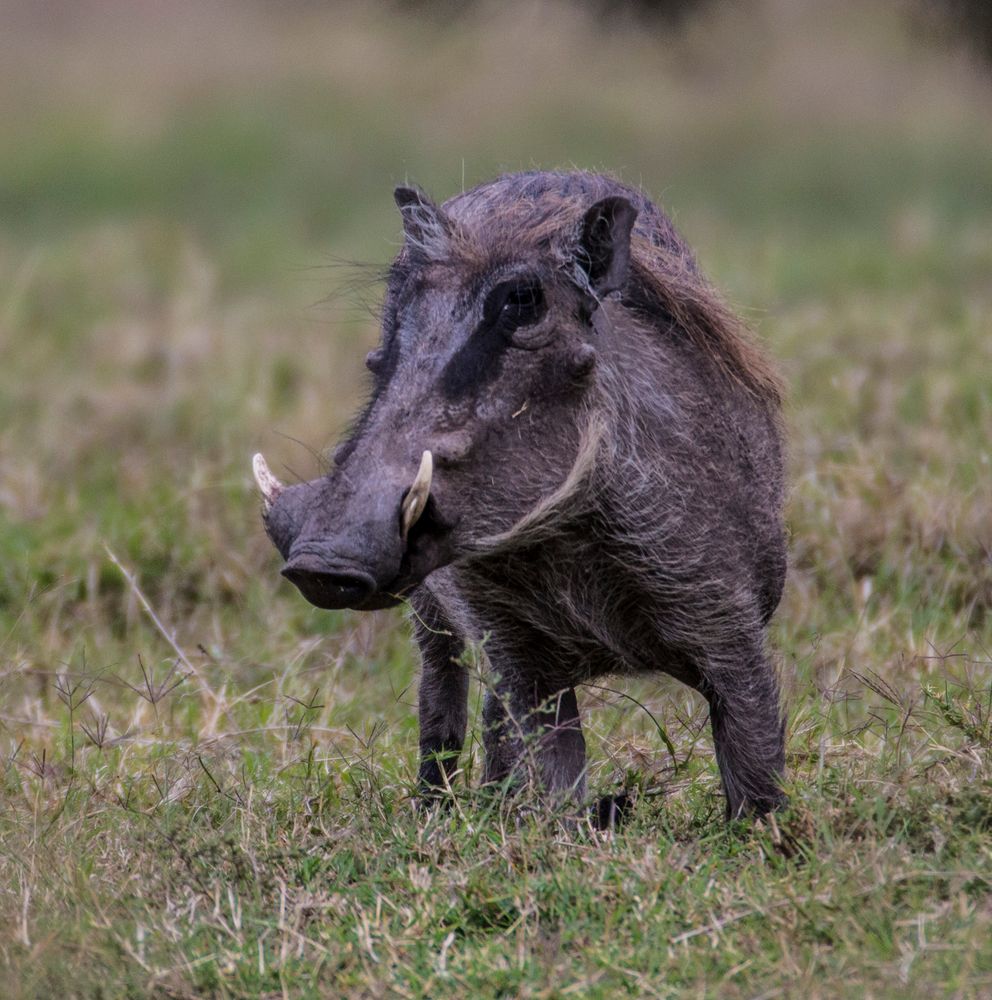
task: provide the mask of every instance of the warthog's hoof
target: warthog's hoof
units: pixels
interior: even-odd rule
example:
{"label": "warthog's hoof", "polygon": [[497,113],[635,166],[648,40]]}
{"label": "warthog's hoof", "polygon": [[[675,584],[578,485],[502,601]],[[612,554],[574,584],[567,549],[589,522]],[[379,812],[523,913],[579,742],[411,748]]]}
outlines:
{"label": "warthog's hoof", "polygon": [[601,830],[610,830],[619,828],[629,817],[633,809],[633,798],[625,791],[620,793],[601,797],[592,808],[592,821],[595,828]]}

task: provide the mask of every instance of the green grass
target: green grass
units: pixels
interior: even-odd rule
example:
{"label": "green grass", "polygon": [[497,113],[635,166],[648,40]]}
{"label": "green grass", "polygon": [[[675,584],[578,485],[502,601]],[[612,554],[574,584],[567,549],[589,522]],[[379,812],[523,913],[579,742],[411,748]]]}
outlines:
{"label": "green grass", "polygon": [[[992,995],[992,147],[988,84],[950,53],[921,46],[885,8],[834,2],[782,18],[770,4],[708,18],[674,39],[622,26],[606,31],[563,7],[483,13],[443,26],[360,10],[297,8],[273,16],[190,5],[165,24],[90,7],[70,35],[12,27],[0,37],[0,617],[0,956],[5,996],[39,996],[976,997]],[[772,633],[789,707],[788,771],[792,805],[773,825],[727,828],[703,704],[673,681],[607,682],[581,693],[595,791],[627,786],[639,796],[630,825],[606,836],[542,807],[513,809],[479,787],[478,724],[448,811],[424,818],[414,809],[416,658],[401,614],[318,613],[285,584],[261,527],[247,460],[260,448],[288,475],[310,476],[363,393],[362,356],[375,339],[376,281],[399,239],[390,187],[408,176],[443,196],[504,169],[572,164],[618,170],[671,208],[709,273],[766,339],[791,383],[791,578]]]}

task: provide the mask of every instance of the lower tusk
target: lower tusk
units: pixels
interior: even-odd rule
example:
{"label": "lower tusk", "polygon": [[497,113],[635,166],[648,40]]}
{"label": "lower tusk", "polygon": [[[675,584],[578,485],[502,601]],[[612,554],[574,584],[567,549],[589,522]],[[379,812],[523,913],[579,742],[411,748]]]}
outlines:
{"label": "lower tusk", "polygon": [[426,449],[423,453],[417,474],[401,506],[401,533],[404,543],[410,530],[422,514],[430,494],[433,466],[432,453]]}
{"label": "lower tusk", "polygon": [[255,479],[262,496],[263,504],[263,513],[267,515],[273,505],[285,487],[271,472],[262,454],[254,454],[252,465]]}

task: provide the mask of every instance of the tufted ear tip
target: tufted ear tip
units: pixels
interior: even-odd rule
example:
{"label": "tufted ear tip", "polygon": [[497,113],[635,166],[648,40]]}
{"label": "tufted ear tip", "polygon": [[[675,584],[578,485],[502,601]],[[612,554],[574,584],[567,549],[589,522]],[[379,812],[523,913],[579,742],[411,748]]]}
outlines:
{"label": "tufted ear tip", "polygon": [[399,185],[394,190],[393,194],[394,200],[398,208],[402,211],[410,206],[417,204],[429,203],[429,201],[418,188],[406,185]]}
{"label": "tufted ear tip", "polygon": [[400,211],[407,245],[414,251],[428,258],[442,257],[447,250],[450,225],[444,214],[431,198],[418,188],[405,185],[401,185],[394,189],[394,199]]}

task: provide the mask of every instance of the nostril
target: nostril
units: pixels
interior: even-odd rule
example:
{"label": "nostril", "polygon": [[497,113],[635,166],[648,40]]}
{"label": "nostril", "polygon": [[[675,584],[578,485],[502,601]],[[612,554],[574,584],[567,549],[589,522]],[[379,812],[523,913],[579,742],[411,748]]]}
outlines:
{"label": "nostril", "polygon": [[376,584],[372,577],[359,571],[352,570],[344,572],[329,568],[313,555],[304,554],[291,559],[281,571],[283,576],[296,586],[307,600],[319,607],[326,609],[359,608],[376,592]]}

